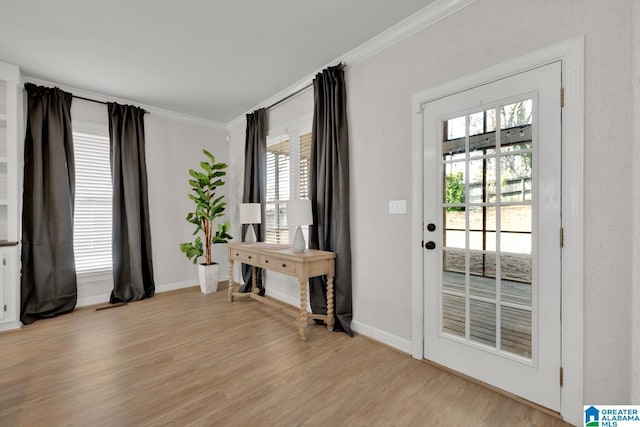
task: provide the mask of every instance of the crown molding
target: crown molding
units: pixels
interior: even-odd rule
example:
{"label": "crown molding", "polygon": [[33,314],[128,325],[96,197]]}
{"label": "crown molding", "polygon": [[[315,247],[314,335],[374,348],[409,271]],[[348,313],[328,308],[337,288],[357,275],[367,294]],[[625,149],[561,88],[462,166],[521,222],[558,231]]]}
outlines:
{"label": "crown molding", "polygon": [[26,82],[49,87],[57,87],[71,94],[102,102],[115,102],[121,104],[135,105],[147,111],[153,116],[165,118],[189,124],[226,131],[227,124],[220,122],[169,110],[127,99],[110,96],[73,87],[64,85],[30,76],[23,75],[23,83]]}
{"label": "crown molding", "polygon": [[257,109],[266,107],[305,87],[311,83],[316,74],[328,67],[342,62],[351,67],[378,54],[420,31],[427,28],[470,5],[478,0],[436,0],[434,2],[381,33],[308,75],[292,85],[260,103],[251,109],[227,123],[227,128],[231,128],[243,120],[246,114]]}

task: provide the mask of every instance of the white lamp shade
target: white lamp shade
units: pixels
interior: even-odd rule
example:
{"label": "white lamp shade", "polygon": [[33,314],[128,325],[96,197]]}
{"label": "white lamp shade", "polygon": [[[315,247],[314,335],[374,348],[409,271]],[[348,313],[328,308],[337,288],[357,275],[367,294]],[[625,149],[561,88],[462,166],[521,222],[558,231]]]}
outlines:
{"label": "white lamp shade", "polygon": [[311,205],[311,201],[306,199],[301,199],[299,200],[292,200],[287,202],[287,218],[289,226],[308,225],[313,223],[312,210]]}
{"label": "white lamp shade", "polygon": [[240,206],[239,217],[240,215],[240,224],[261,224],[261,203],[241,203]]}

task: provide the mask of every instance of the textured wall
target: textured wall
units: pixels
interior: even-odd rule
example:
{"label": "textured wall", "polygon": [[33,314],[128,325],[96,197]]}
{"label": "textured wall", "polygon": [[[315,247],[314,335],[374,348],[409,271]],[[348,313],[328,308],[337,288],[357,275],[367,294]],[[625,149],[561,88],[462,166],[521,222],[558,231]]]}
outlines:
{"label": "textured wall", "polygon": [[[633,195],[633,210],[634,214],[633,231],[633,250],[632,254],[633,276],[632,286],[633,290],[633,302],[631,311],[632,319],[632,352],[631,403],[640,405],[640,261],[640,188],[635,184]],[[640,2],[636,1],[633,3],[632,24],[632,95],[632,99],[633,147],[633,183],[640,183]]]}
{"label": "textured wall", "polygon": [[[630,152],[633,148],[631,126],[631,0],[604,2],[593,0],[479,0],[470,6],[363,62],[350,66],[347,70],[348,100],[350,127],[354,320],[402,340],[411,339],[410,215],[388,215],[388,200],[411,199],[411,153],[412,123],[411,96],[416,93],[522,55],[580,35],[585,36],[585,158],[584,303],[585,323],[584,374],[585,402],[604,403],[629,403],[631,386],[632,323],[631,308],[632,256],[632,177]],[[245,143],[238,123],[231,130],[232,144]],[[231,156],[243,154],[235,146]]]}

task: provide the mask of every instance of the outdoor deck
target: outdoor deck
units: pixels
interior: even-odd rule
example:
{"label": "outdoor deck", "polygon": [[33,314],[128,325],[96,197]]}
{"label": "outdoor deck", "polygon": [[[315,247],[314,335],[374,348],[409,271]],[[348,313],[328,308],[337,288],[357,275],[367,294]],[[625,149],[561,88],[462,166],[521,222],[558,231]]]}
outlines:
{"label": "outdoor deck", "polygon": [[[469,340],[493,347],[496,347],[496,314],[495,303],[472,299],[476,296],[495,299],[496,282],[493,278],[477,276],[471,276],[470,291],[470,329]],[[531,312],[523,309],[508,307],[503,305],[501,311],[501,323],[500,328],[501,342],[500,349],[509,352],[525,357],[531,357]],[[461,295],[443,293],[443,328],[445,332],[458,336],[465,337],[465,317],[466,309],[464,296],[465,288],[465,277],[463,273],[449,272],[444,272],[443,290]],[[531,284],[525,283],[501,280],[501,297],[502,301],[531,307]]]}

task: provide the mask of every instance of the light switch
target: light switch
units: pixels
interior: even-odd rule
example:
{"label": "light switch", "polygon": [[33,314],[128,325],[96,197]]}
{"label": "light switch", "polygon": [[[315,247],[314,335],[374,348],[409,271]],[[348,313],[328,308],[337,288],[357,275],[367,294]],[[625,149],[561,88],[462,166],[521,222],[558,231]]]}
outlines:
{"label": "light switch", "polygon": [[390,200],[389,203],[389,214],[406,214],[406,200]]}

